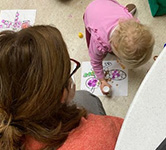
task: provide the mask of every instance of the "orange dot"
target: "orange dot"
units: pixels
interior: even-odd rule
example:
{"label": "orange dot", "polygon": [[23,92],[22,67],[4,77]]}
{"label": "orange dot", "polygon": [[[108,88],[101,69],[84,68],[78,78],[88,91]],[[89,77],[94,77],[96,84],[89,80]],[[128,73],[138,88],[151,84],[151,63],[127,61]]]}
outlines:
{"label": "orange dot", "polygon": [[83,38],[83,35],[80,31],[78,35],[80,38]]}

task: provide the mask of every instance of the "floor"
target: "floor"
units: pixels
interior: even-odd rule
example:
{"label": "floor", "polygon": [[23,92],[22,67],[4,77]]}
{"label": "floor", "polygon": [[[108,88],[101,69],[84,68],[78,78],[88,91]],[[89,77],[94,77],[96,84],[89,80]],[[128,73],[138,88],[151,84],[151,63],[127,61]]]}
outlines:
{"label": "floor", "polygon": [[[84,26],[82,18],[84,11],[86,7],[92,0],[20,0],[1,0],[0,10],[11,9],[36,9],[37,11],[36,19],[35,24],[50,24],[56,26],[61,32],[65,40],[71,57],[76,59],[81,62],[85,61],[89,61],[88,50],[86,44],[85,37],[81,39],[78,37],[78,33],[81,32],[84,34]],[[100,97],[101,99],[107,114],[108,115],[118,116],[124,118],[129,107],[139,87],[147,72],[153,63],[153,56],[158,55],[163,50],[163,46],[166,42],[166,34],[163,33],[166,31],[166,26],[165,24],[166,20],[166,16],[156,17],[155,18],[151,16],[150,7],[149,9],[148,1],[142,0],[119,0],[119,3],[125,5],[129,3],[134,3],[137,7],[137,11],[136,15],[140,21],[144,24],[148,25],[152,30],[156,40],[155,42],[154,51],[152,57],[147,64],[137,69],[129,70],[129,80],[128,97],[113,97],[115,98]],[[77,89],[80,89],[80,78],[81,68],[76,75],[76,79]]]}

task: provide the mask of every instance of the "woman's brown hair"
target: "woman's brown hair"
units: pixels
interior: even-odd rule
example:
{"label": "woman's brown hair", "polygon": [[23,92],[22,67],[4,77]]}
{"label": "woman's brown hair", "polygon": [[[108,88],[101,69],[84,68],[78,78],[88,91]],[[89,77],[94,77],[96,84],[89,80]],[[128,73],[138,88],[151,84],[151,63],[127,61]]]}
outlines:
{"label": "woman's brown hair", "polygon": [[86,111],[83,109],[77,109],[76,105],[69,105],[66,103],[61,103],[61,100],[64,89],[67,87],[70,74],[70,60],[66,45],[58,29],[51,26],[33,26],[18,32],[8,31],[0,32],[0,149],[7,150],[19,150],[25,149],[24,141],[26,136],[31,136],[35,139],[45,144],[47,146],[43,150],[50,150],[61,146],[67,138],[70,131],[78,126],[80,121],[81,117],[86,117]]}

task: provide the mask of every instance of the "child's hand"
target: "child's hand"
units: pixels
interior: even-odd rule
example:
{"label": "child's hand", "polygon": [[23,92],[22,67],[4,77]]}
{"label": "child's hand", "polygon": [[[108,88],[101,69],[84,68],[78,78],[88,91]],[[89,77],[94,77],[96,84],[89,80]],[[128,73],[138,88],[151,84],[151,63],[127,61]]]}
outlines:
{"label": "child's hand", "polygon": [[103,94],[107,95],[109,93],[105,93],[103,90],[104,86],[108,86],[109,88],[113,87],[104,79],[100,80],[101,83],[100,88]]}

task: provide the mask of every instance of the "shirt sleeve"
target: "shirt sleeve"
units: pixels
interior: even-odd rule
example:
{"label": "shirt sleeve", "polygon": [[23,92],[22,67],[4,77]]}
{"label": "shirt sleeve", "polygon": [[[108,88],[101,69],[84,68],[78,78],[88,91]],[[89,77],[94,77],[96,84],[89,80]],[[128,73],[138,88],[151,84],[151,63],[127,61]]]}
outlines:
{"label": "shirt sleeve", "polygon": [[91,37],[90,43],[89,46],[89,50],[90,60],[91,64],[96,76],[97,76],[98,79],[104,78],[105,76],[104,74],[102,62],[104,58],[108,52],[103,52],[99,50],[98,49],[95,43],[93,38]]}

